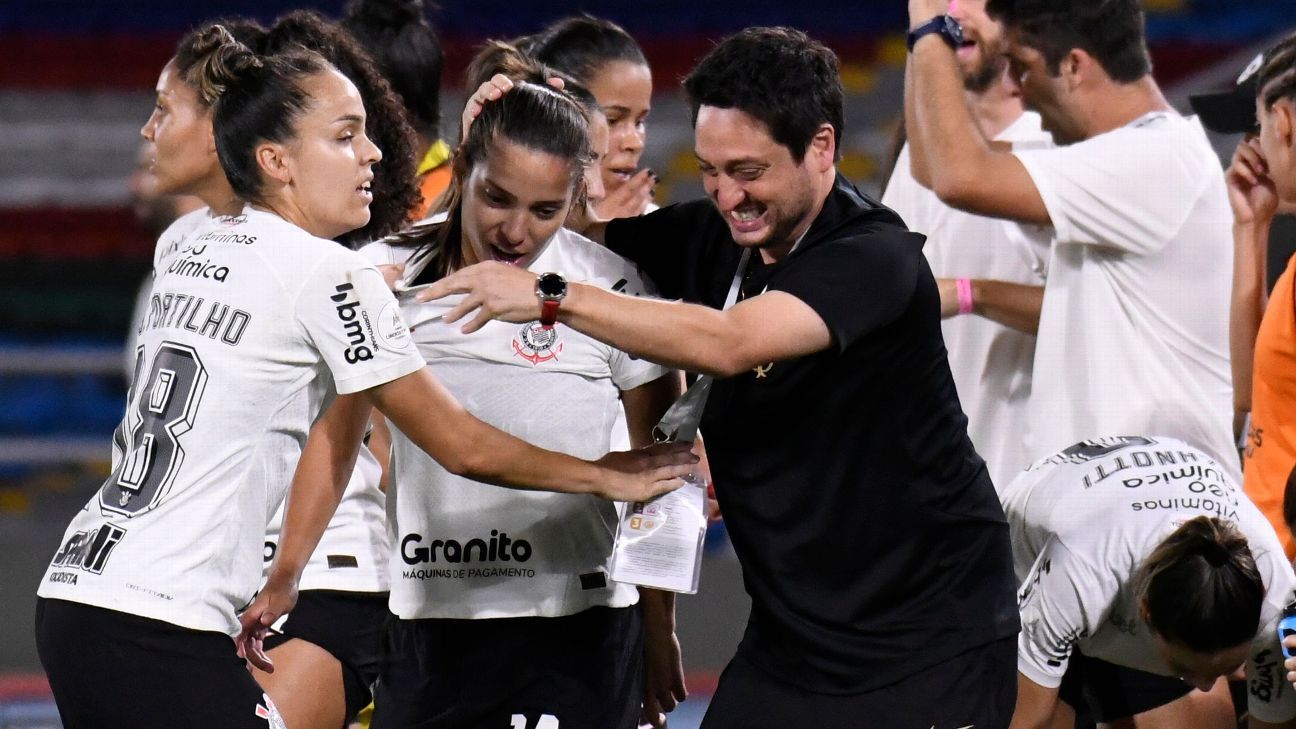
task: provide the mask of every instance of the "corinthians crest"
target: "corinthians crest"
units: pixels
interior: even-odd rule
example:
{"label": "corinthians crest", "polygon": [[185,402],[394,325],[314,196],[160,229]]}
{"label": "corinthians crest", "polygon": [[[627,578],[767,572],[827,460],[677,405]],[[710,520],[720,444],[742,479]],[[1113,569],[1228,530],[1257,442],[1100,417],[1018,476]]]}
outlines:
{"label": "corinthians crest", "polygon": [[536,320],[523,326],[518,335],[513,338],[512,345],[515,354],[535,365],[556,359],[563,347],[562,343],[558,341],[557,327],[546,327]]}

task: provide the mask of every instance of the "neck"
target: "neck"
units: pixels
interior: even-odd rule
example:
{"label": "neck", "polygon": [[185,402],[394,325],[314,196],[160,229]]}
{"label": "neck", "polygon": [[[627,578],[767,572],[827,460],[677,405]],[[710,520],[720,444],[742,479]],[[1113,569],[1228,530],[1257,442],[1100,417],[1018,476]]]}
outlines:
{"label": "neck", "polygon": [[1020,94],[1001,77],[988,88],[980,92],[967,92],[968,101],[976,123],[986,140],[994,140],[1006,129],[1019,119],[1024,111],[1024,106]]}
{"label": "neck", "polygon": [[212,213],[218,216],[238,215],[243,210],[244,202],[232,189],[222,173],[221,179],[208,182],[192,193],[211,209]]}
{"label": "neck", "polygon": [[1125,85],[1108,81],[1096,98],[1086,99],[1083,108],[1086,113],[1084,130],[1086,138],[1091,138],[1123,127],[1152,112],[1173,110],[1150,75]]}

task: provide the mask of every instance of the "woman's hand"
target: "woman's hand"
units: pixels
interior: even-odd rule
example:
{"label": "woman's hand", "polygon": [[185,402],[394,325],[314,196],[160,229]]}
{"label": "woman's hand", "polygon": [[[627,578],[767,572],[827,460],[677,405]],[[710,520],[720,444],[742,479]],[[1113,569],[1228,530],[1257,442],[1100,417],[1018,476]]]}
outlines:
{"label": "woman's hand", "polygon": [[1249,137],[1240,142],[1225,175],[1229,199],[1236,224],[1243,225],[1267,222],[1275,215],[1278,207],[1278,198],[1275,186],[1269,175],[1269,169],[1257,138]]}

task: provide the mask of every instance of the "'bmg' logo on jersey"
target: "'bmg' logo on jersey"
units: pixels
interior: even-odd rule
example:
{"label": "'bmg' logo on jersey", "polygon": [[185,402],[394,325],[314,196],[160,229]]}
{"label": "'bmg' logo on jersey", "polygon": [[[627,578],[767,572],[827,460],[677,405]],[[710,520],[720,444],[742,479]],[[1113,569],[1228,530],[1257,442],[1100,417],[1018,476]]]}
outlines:
{"label": "'bmg' logo on jersey", "polygon": [[359,306],[358,301],[347,301],[349,294],[353,287],[349,282],[334,287],[337,292],[329,298],[336,304],[336,311],[350,346],[345,350],[345,358],[348,363],[352,364],[373,359],[373,353],[371,347],[365,343],[369,341],[361,321],[361,315],[365,318],[364,325],[368,324],[367,317],[362,310],[358,312]]}
{"label": "'bmg' logo on jersey", "polygon": [[111,524],[103,524],[97,529],[87,532],[78,532],[72,535],[55,555],[52,564],[55,566],[80,569],[93,574],[101,574],[112,551],[125,535],[126,530]]}

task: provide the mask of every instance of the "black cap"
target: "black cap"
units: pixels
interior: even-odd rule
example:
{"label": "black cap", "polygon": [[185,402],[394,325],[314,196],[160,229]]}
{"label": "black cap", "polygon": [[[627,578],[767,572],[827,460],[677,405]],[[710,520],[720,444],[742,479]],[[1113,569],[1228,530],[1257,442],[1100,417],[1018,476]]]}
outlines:
{"label": "black cap", "polygon": [[1239,77],[1235,85],[1226,91],[1193,95],[1189,97],[1189,103],[1206,128],[1221,134],[1243,134],[1255,131],[1258,123],[1255,113],[1255,102],[1258,92],[1258,77],[1266,56],[1262,53],[1254,58]]}

